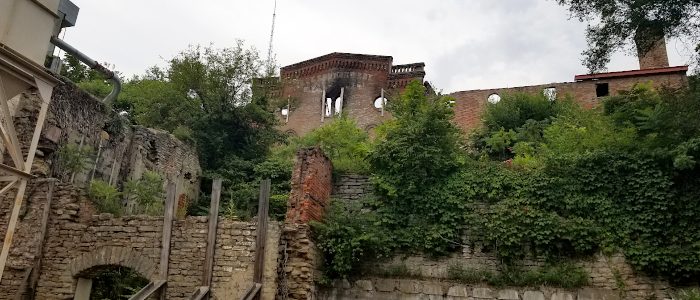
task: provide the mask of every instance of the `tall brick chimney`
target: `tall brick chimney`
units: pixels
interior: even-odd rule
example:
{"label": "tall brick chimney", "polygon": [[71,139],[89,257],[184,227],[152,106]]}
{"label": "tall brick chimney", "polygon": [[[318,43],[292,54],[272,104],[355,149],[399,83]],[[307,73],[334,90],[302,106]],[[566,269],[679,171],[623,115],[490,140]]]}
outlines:
{"label": "tall brick chimney", "polygon": [[639,27],[636,32],[634,40],[636,45],[640,68],[641,69],[645,69],[669,67],[669,63],[664,34],[662,30],[657,27],[647,26],[649,27]]}

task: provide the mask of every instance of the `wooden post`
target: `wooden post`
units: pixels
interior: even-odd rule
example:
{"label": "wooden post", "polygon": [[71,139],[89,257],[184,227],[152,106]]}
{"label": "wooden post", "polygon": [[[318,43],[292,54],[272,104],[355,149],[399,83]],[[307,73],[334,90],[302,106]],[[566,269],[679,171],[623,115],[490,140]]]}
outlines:
{"label": "wooden post", "polygon": [[[176,198],[176,187],[174,182],[170,181],[167,187],[167,192],[164,215],[164,219],[161,252],[159,268],[159,278],[167,282],[168,274],[168,269],[173,222]],[[166,295],[167,283],[161,290],[160,299],[165,300]]]}
{"label": "wooden post", "polygon": [[[209,213],[209,223],[207,243],[206,258],[203,277],[202,286],[211,287],[214,258],[216,241],[216,237],[218,221],[219,207],[220,197],[222,186],[222,178],[218,178],[213,181],[211,199]],[[209,299],[209,293],[203,297],[205,299]]]}
{"label": "wooden post", "polygon": [[91,289],[92,285],[92,280],[87,278],[78,278],[78,282],[76,288],[75,294],[73,299],[76,300],[89,300],[90,298]]}
{"label": "wooden post", "polygon": [[[31,174],[31,169],[38,145],[39,140],[50,102],[53,87],[47,83],[40,80],[35,80],[42,100],[42,103],[35,127],[30,146],[27,154],[27,158],[24,163],[23,170],[26,174]],[[0,253],[0,282],[1,280],[7,260],[14,235],[27,184],[27,179],[20,179],[20,184],[15,197],[13,209],[8,224],[2,250]],[[7,106],[7,99],[0,99],[1,103]],[[17,134],[13,131],[12,136],[16,139]],[[12,120],[6,123],[12,124]],[[7,126],[13,130],[13,126]],[[12,116],[8,115],[5,117],[9,118]],[[19,142],[15,145],[19,147]]]}
{"label": "wooden post", "polygon": [[[56,180],[52,178],[48,182],[48,190],[46,196],[46,200],[42,214],[42,218],[39,239],[39,243],[37,251],[36,250],[37,255],[34,260],[34,264],[26,285],[26,289],[31,298],[33,298],[41,271],[43,256],[43,251],[50,218],[51,206],[54,188]],[[17,293],[21,294],[22,290]]]}
{"label": "wooden post", "polygon": [[254,283],[262,283],[264,267],[264,256],[266,245],[266,239],[268,219],[270,189],[271,179],[266,179],[261,181],[258,211],[258,222],[256,238],[255,263],[254,266],[254,275],[253,279]]}
{"label": "wooden post", "polygon": [[384,90],[382,87],[381,92],[381,116],[384,116],[384,107],[386,103],[384,96]]}

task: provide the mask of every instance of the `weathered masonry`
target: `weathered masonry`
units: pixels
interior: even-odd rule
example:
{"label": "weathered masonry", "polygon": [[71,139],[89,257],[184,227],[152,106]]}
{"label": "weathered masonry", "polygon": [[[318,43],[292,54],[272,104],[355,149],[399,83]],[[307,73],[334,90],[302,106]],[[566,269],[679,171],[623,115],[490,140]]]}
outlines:
{"label": "weathered masonry", "polygon": [[[425,76],[424,63],[394,65],[392,56],[386,56],[340,53],[332,53],[280,68],[280,78],[257,79],[254,84],[260,88],[266,88],[272,97],[281,100],[277,112],[283,130],[291,134],[301,136],[329,121],[342,112],[356,120],[361,129],[370,130],[391,116],[384,109],[388,97],[401,91],[412,80],[423,81]],[[576,75],[573,82],[552,83],[529,86],[459,91],[450,94],[455,100],[455,123],[467,132],[481,125],[481,116],[488,102],[495,103],[504,95],[518,92],[543,93],[552,99],[568,95],[584,107],[589,108],[596,106],[602,98],[630,89],[636,83],[651,82],[657,87],[677,88],[687,84],[687,66],[669,66],[665,43],[662,37],[645,53],[639,53],[640,70],[581,75]],[[425,81],[426,86],[430,89],[430,85]]]}

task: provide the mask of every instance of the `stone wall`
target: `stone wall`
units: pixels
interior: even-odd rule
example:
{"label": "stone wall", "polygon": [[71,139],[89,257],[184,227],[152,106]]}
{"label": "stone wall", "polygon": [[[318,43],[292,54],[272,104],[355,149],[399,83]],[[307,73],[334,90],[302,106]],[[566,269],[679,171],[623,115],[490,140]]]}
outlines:
{"label": "stone wall", "polygon": [[[658,299],[663,299],[668,296],[667,292],[669,285],[665,281],[652,278],[637,272],[626,262],[624,256],[620,254],[608,255],[598,254],[589,258],[570,261],[585,270],[589,276],[589,287],[612,291],[625,296],[626,299],[647,299],[652,296]],[[448,270],[451,266],[457,266],[466,269],[496,271],[500,268],[501,262],[494,254],[482,252],[478,249],[473,250],[464,245],[462,253],[438,259],[415,255],[399,255],[387,261],[371,265],[367,268],[379,274],[384,270],[395,269],[399,267],[404,268],[413,276],[434,281],[443,281],[449,279]],[[525,270],[531,270],[544,266],[545,261],[536,259],[530,258],[522,261],[520,266]]]}
{"label": "stone wall", "polygon": [[[37,181],[30,187],[11,252],[11,256],[0,286],[0,299],[14,299],[17,292],[24,289],[22,284],[37,256],[43,256],[36,291],[36,299],[61,299],[72,298],[78,277],[89,278],[108,265],[118,265],[131,268],[149,280],[157,279],[163,224],[163,217],[137,216],[114,217],[108,214],[96,215],[83,191],[67,183],[56,183],[43,253],[36,252],[41,242],[37,233],[40,227],[40,218],[46,198],[46,184],[42,181]],[[237,299],[252,284],[255,249],[256,223],[234,221],[219,217],[213,271],[212,294],[215,299]],[[202,282],[208,226],[208,217],[188,217],[182,220],[174,220],[170,253],[167,299],[187,299]],[[276,246],[269,246],[265,256],[263,299],[273,299],[277,289],[276,285],[278,252]],[[270,223],[267,235],[269,245],[277,245],[280,237],[280,227],[278,223]],[[0,234],[5,234],[10,194],[0,200],[0,211],[3,229]]]}
{"label": "stone wall", "polygon": [[[34,170],[38,175],[56,177],[69,182],[73,176],[73,183],[85,188],[92,179],[100,179],[119,187],[129,179],[138,179],[146,169],[160,173],[163,177],[176,183],[177,194],[195,200],[199,193],[199,180],[201,170],[195,148],[177,139],[172,135],[164,131],[130,125],[126,119],[109,110],[97,99],[70,83],[62,83],[55,88],[39,144]],[[40,99],[35,90],[28,90],[13,100],[15,124],[23,148],[28,148],[36,117],[39,111]],[[85,159],[86,169],[74,175],[64,173],[54,154],[62,145],[73,143],[93,150],[93,154]]]}
{"label": "stone wall", "polygon": [[[413,300],[433,299],[458,300],[476,300],[480,299],[489,300],[594,300],[618,300],[622,296],[614,291],[594,288],[586,288],[571,290],[543,287],[519,288],[496,288],[484,286],[475,286],[446,282],[405,279],[368,278],[351,282],[345,280],[335,282],[334,286],[320,291],[318,299],[327,300],[343,300],[348,299],[371,300],[387,300],[392,299]],[[636,299],[647,299],[645,298],[632,298]]]}
{"label": "stone wall", "polygon": [[345,200],[358,200],[366,195],[370,195],[374,192],[374,187],[367,175],[345,174],[343,175],[338,175],[334,180],[333,185],[333,189],[331,197],[334,199]]}

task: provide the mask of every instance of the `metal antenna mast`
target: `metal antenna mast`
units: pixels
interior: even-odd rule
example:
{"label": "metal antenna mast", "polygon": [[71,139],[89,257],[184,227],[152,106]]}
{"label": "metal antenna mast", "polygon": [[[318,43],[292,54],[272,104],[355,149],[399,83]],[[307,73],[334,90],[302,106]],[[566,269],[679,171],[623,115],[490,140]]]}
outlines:
{"label": "metal antenna mast", "polygon": [[271,66],[272,60],[272,56],[273,40],[275,24],[276,14],[276,8],[277,0],[274,1],[274,6],[272,20],[271,32],[270,37],[268,51],[267,63],[269,67],[273,67]]}

